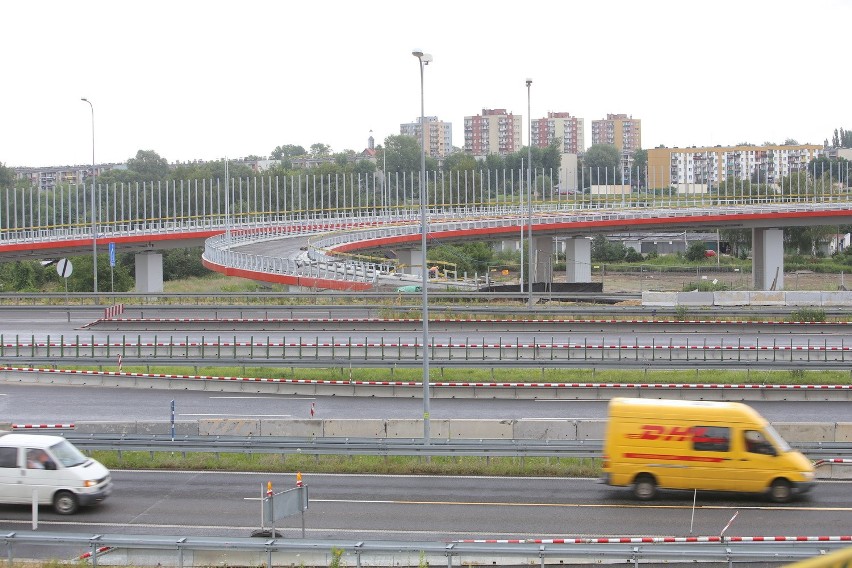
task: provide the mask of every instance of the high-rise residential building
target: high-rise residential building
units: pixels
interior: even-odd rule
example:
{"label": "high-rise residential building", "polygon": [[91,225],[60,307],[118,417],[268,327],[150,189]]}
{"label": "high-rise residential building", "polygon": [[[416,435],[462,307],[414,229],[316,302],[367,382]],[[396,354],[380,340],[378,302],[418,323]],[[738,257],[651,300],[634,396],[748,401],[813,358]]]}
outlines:
{"label": "high-rise residential building", "polygon": [[519,151],[522,146],[522,116],[509,113],[504,109],[483,109],[482,114],[473,116],[466,116],[464,120],[464,151],[475,156],[486,156],[490,154],[497,154],[504,155]]}
{"label": "high-rise residential building", "polygon": [[592,120],[592,144],[607,144],[614,145],[620,152],[632,154],[637,150],[641,149],[641,120],[629,117],[625,114],[607,114],[607,119]]}
{"label": "high-rise residential building", "polygon": [[793,172],[806,169],[809,162],[824,153],[823,145],[768,145],[764,146],[699,147],[685,148],[657,148],[648,150],[648,183],[650,188],[678,187],[700,185],[709,188],[729,178],[740,180],[752,179],[761,184],[778,184],[781,179]]}
{"label": "high-rise residential building", "polygon": [[[452,124],[441,121],[435,116],[426,116],[425,120],[427,124],[425,144],[426,154],[434,158],[439,159],[444,158],[452,152]],[[400,125],[400,134],[403,135],[416,137],[419,141],[421,138],[421,120],[419,116],[414,123],[405,123]]]}
{"label": "high-rise residential building", "polygon": [[584,151],[584,122],[582,118],[573,117],[567,112],[548,112],[547,117],[532,120],[530,125],[531,131],[531,144],[535,147],[547,147],[557,138],[561,139],[561,153],[577,154]]}

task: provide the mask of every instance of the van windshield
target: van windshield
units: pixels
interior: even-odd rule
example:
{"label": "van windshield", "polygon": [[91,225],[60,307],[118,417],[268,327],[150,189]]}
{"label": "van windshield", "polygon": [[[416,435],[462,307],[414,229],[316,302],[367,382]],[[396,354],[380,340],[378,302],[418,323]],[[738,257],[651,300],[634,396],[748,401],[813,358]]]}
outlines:
{"label": "van windshield", "polygon": [[73,467],[83,463],[89,459],[67,440],[64,440],[54,445],[50,449],[51,452],[59,462],[65,467]]}
{"label": "van windshield", "polygon": [[790,446],[770,424],[766,424],[764,430],[766,435],[768,439],[772,441],[776,448],[778,448],[780,452],[784,453],[793,450]]}

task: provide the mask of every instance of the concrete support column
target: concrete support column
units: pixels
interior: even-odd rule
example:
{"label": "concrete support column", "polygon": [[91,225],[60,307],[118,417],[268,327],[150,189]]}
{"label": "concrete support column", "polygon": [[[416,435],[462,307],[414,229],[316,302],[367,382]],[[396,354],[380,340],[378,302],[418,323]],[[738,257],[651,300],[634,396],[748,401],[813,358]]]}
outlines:
{"label": "concrete support column", "polygon": [[139,293],[163,293],[163,269],[162,254],[155,252],[145,252],[135,255],[135,290]]}
{"label": "concrete support column", "polygon": [[499,251],[519,251],[519,240],[500,240]]}
{"label": "concrete support column", "polygon": [[422,257],[422,251],[419,249],[409,249],[397,251],[397,257],[400,263],[405,266],[403,268],[403,273],[422,276],[422,272],[424,264]]}
{"label": "concrete support column", "polygon": [[565,244],[566,266],[566,282],[573,283],[586,283],[591,282],[591,240],[585,238],[579,237],[566,239]]}
{"label": "concrete support column", "polygon": [[533,282],[538,283],[552,283],[552,262],[554,246],[552,236],[544,236],[542,237],[534,237],[534,257],[533,259],[535,270]]}
{"label": "concrete support column", "polygon": [[784,289],[783,237],[783,229],[766,229],[754,228],[752,232],[752,254],[753,266],[752,283],[754,290],[769,290],[780,291]]}

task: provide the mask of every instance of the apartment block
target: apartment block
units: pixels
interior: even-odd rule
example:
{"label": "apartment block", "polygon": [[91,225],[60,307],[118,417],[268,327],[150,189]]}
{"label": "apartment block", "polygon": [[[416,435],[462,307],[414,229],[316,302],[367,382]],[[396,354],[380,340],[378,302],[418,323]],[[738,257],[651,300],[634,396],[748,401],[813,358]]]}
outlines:
{"label": "apartment block", "polygon": [[641,120],[629,117],[625,114],[607,114],[607,119],[592,120],[592,144],[606,144],[613,145],[624,154],[632,154],[637,150],[641,149]]}
{"label": "apartment block", "polygon": [[[425,146],[427,155],[437,159],[441,159],[452,153],[452,124],[447,122],[440,121],[437,116],[428,116],[424,118],[427,125],[426,131]],[[420,141],[422,128],[420,116],[414,123],[405,123],[400,125],[400,134],[415,137]]]}
{"label": "apartment block", "polygon": [[530,126],[531,145],[535,147],[548,147],[556,138],[561,139],[561,153],[577,154],[584,152],[584,122],[582,118],[573,117],[567,112],[548,112],[547,117],[532,120]]}
{"label": "apartment block", "polygon": [[480,115],[466,116],[464,120],[464,151],[475,156],[486,156],[491,154],[507,155],[518,151],[522,148],[522,138],[523,116],[509,113],[504,109],[483,109]]}
{"label": "apartment block", "polygon": [[[16,180],[26,180],[32,185],[42,190],[47,191],[54,189],[58,186],[88,183],[91,179],[92,165],[78,165],[74,166],[50,167],[18,167],[14,169]],[[98,164],[94,167],[97,176],[105,171],[123,166],[116,164]]]}
{"label": "apartment block", "polygon": [[691,186],[696,184],[709,187],[729,178],[740,180],[755,179],[761,183],[774,184],[779,183],[780,179],[794,172],[805,169],[811,160],[820,156],[824,151],[823,145],[769,145],[767,146],[751,146],[672,148],[657,148],[648,150],[648,182],[650,188],[662,188],[674,186]]}

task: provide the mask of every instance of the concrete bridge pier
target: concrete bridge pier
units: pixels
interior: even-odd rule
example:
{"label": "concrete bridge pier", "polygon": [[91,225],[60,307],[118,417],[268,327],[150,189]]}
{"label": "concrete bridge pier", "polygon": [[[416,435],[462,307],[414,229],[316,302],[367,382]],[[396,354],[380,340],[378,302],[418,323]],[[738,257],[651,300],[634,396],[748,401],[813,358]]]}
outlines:
{"label": "concrete bridge pier", "polygon": [[547,283],[552,282],[552,262],[554,247],[552,236],[543,236],[534,238],[534,250],[533,255],[534,277],[532,281],[535,283]]}
{"label": "concrete bridge pier", "polygon": [[135,255],[134,259],[135,269],[135,278],[136,282],[135,289],[137,293],[162,293],[164,288],[163,285],[163,258],[161,253],[152,251],[147,251]]}
{"label": "concrete bridge pier", "polygon": [[500,240],[499,251],[515,251],[519,250],[519,246],[520,244],[519,240]]}
{"label": "concrete bridge pier", "polygon": [[566,270],[566,282],[573,283],[586,283],[591,282],[591,240],[584,237],[573,237],[565,240]]}
{"label": "concrete bridge pier", "polygon": [[756,228],[752,230],[752,258],[753,262],[752,283],[754,290],[774,290],[779,291],[784,289],[783,238],[783,230],[774,228],[769,229]]}
{"label": "concrete bridge pier", "polygon": [[396,251],[398,260],[404,266],[403,273],[422,276],[424,267],[424,262],[421,249],[417,248],[418,249],[404,249]]}

